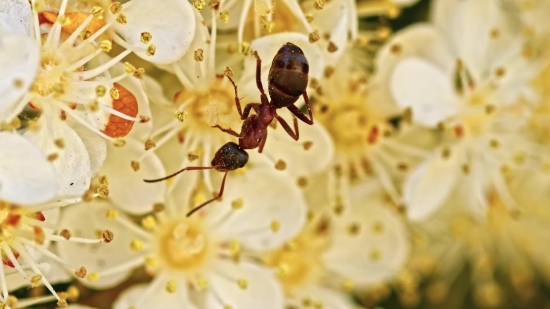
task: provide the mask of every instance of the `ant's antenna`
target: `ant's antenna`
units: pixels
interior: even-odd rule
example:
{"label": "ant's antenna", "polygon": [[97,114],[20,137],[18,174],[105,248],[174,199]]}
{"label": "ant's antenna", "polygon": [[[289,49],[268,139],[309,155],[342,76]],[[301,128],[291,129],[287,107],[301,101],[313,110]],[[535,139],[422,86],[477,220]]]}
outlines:
{"label": "ant's antenna", "polygon": [[227,170],[224,174],[224,175],[221,186],[220,191],[215,197],[195,207],[187,213],[187,217],[191,216],[194,213],[210,203],[220,198],[223,194],[226,177],[228,173],[228,171]]}
{"label": "ant's antenna", "polygon": [[171,178],[185,171],[194,170],[203,170],[214,169],[219,166],[213,166],[209,167],[187,167],[180,170],[172,174],[162,178],[156,179],[144,179],[144,182],[151,183],[163,181]]}

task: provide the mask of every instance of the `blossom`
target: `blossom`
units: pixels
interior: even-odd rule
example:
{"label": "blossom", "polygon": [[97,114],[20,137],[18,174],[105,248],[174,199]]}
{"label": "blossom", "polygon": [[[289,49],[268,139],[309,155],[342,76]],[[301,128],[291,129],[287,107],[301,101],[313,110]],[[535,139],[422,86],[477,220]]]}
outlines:
{"label": "blossom", "polygon": [[[460,274],[466,272],[471,283],[473,301],[479,306],[488,307],[497,307],[516,297],[521,301],[532,300],[539,292],[539,283],[546,283],[550,277],[547,253],[543,251],[544,244],[548,241],[548,223],[550,212],[547,204],[548,198],[547,190],[549,182],[547,174],[526,173],[520,177],[509,179],[509,189],[518,206],[518,212],[510,212],[507,206],[494,189],[487,190],[484,195],[488,204],[486,217],[475,216],[466,209],[479,207],[477,199],[456,192],[468,188],[460,187],[453,194],[454,199],[450,200],[432,217],[413,227],[416,232],[413,237],[415,244],[409,264],[403,274],[402,283],[404,293],[420,294],[425,292],[428,303],[444,305],[450,293],[455,293],[452,287],[459,279]],[[428,288],[420,291],[419,285],[423,281]]]}
{"label": "blossom", "polygon": [[481,197],[486,186],[494,186],[511,210],[516,207],[509,196],[502,176],[520,161],[514,160],[537,148],[524,137],[527,107],[519,100],[529,92],[529,81],[538,71],[538,59],[529,53],[529,47],[508,16],[490,1],[453,1],[435,3],[434,25],[414,25],[393,37],[383,49],[377,60],[378,67],[384,69],[380,76],[388,82],[391,96],[399,107],[411,109],[413,121],[418,125],[441,130],[445,138],[433,155],[416,168],[405,183],[403,191],[410,218],[416,220],[429,216],[445,201],[456,184],[462,181],[469,181],[474,195]]}
{"label": "blossom", "polygon": [[[111,248],[89,248],[85,255],[72,244],[59,244],[59,255],[70,260],[80,260],[84,257],[98,269],[85,284],[95,288],[108,288],[116,285],[126,278],[133,268],[142,266],[154,278],[150,284],[134,286],[122,294],[113,308],[152,308],[164,308],[180,306],[203,308],[223,308],[228,305],[234,308],[256,308],[260,306],[270,308],[281,308],[283,303],[282,291],[270,272],[254,263],[254,257],[261,252],[279,246],[298,232],[305,221],[305,203],[296,185],[287,182],[284,175],[274,173],[265,168],[246,171],[243,175],[229,175],[222,201],[211,205],[201,212],[189,217],[184,216],[189,209],[207,198],[205,187],[199,173],[188,172],[180,174],[168,190],[165,203],[155,206],[155,212],[141,217],[139,226],[126,216],[118,212],[107,202],[99,200],[89,205],[80,205],[64,210],[61,220],[70,224],[77,234],[85,235],[92,233],[94,226],[106,226],[117,235]],[[263,194],[242,194],[242,188]]]}
{"label": "blossom", "polygon": [[365,195],[352,203],[352,209],[341,216],[328,215],[315,211],[311,213],[308,223],[297,237],[287,242],[281,247],[268,253],[263,256],[264,265],[278,269],[276,274],[285,289],[287,300],[287,306],[309,306],[336,309],[353,307],[353,303],[346,293],[359,289],[386,282],[398,273],[406,261],[409,253],[408,233],[399,215],[384,200],[384,195],[379,189],[374,195]]}

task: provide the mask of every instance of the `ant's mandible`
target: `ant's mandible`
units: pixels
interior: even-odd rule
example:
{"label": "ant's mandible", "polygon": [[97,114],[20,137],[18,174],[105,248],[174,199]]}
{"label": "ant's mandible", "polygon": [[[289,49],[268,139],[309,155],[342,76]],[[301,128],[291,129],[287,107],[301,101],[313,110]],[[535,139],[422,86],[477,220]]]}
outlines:
{"label": "ant's mandible", "polygon": [[[256,84],[261,94],[261,103],[250,103],[246,105],[243,112],[237,93],[237,86],[230,76],[227,76],[234,88],[236,106],[242,120],[244,120],[240,134],[229,128],[223,128],[218,125],[214,126],[227,133],[239,138],[239,146],[243,149],[253,149],[259,146],[259,153],[263,151],[267,136],[267,128],[275,118],[279,121],[287,133],[295,140],[299,140],[299,131],[296,117],[309,125],[314,124],[309,99],[306,90],[308,83],[309,64],[302,50],[292,43],[288,42],[281,47],[274,58],[268,76],[268,89],[271,101],[266,96],[261,79],[261,60],[257,52],[253,52],[257,60],[256,71]],[[285,107],[293,113],[294,132],[286,121],[277,114],[276,110]],[[304,96],[305,104],[309,118],[294,105],[300,96]],[[250,115],[251,108],[255,111],[256,115]]]}
{"label": "ant's mandible", "polygon": [[[266,97],[261,80],[261,60],[256,51],[255,56],[257,60],[256,75],[256,84],[261,93],[261,103],[250,103],[246,105],[243,113],[237,93],[237,87],[231,77],[227,76],[234,87],[235,93],[235,102],[243,123],[240,135],[231,129],[224,129],[218,125],[214,126],[223,131],[239,138],[239,145],[229,141],[217,151],[209,167],[187,167],[163,178],[149,180],[144,178],[145,182],[150,183],[163,181],[173,177],[185,171],[214,169],[224,173],[219,193],[213,198],[193,208],[186,216],[189,216],[215,200],[219,199],[223,194],[227,173],[245,166],[249,158],[248,153],[244,150],[259,147],[259,152],[262,152],[267,136],[267,125],[268,127],[275,117],[281,124],[287,133],[295,140],[299,140],[299,132],[296,117],[310,125],[314,124],[310,105],[306,90],[308,81],[309,64],[302,50],[297,46],[291,43],[286,43],[279,50],[273,60],[268,79],[268,89],[271,99],[271,103]],[[276,112],[276,109],[286,107],[294,114],[294,132],[290,127]],[[300,96],[304,98],[309,118],[294,105]],[[251,108],[255,111],[257,115],[250,115]]]}

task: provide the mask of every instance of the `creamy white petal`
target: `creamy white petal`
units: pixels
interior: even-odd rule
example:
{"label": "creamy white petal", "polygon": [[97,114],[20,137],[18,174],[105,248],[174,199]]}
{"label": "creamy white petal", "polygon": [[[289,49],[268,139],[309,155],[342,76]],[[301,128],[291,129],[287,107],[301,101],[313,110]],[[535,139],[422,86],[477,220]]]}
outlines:
{"label": "creamy white petal", "polygon": [[456,113],[459,105],[459,100],[453,92],[453,88],[450,76],[445,75],[445,73],[435,66],[420,58],[413,57],[402,60],[395,68],[390,83],[392,92],[397,104],[404,108],[411,107],[414,121],[427,126],[434,126]]}
{"label": "creamy white petal", "polygon": [[[185,0],[164,0],[160,6],[157,1],[149,0],[133,0],[130,7],[123,12],[127,17],[128,22],[124,25],[117,23],[115,25],[115,31],[123,37],[128,43],[136,48],[134,51],[137,55],[150,62],[165,64],[174,62],[183,56],[187,51],[193,39],[195,31],[195,16],[191,4]],[[141,42],[141,35],[144,32],[148,32],[153,36],[147,45]],[[145,48],[153,43],[156,47],[155,55],[149,56],[145,53]]]}
{"label": "creamy white petal", "polygon": [[2,73],[0,76],[0,93],[3,93],[0,97],[0,121],[12,120],[8,118],[15,117],[23,108],[28,102],[19,102],[32,84],[37,72],[38,63],[40,55],[39,45],[33,39],[25,35],[17,34],[3,34],[0,38],[0,67],[2,67]]}
{"label": "creamy white petal", "polygon": [[[116,147],[109,144],[107,149],[108,155],[100,174],[107,176],[109,183],[109,197],[117,207],[127,212],[134,214],[141,214],[152,210],[153,203],[162,201],[166,184],[165,182],[151,183],[144,182],[143,179],[153,179],[160,178],[165,176],[165,171],[161,162],[154,153],[148,153],[145,149],[144,144],[130,138],[125,139],[126,143],[123,147]],[[132,161],[139,163],[139,168],[136,172],[132,165]],[[144,157],[140,162],[140,159],[143,155]]]}
{"label": "creamy white petal", "polygon": [[[124,215],[120,214],[120,218],[115,220],[107,220],[107,211],[114,208],[108,202],[97,198],[93,202],[73,205],[62,210],[60,221],[63,222],[63,227],[70,231],[73,236],[86,238],[97,239],[97,231],[109,230],[113,232],[114,238],[110,243],[82,244],[66,241],[61,241],[56,244],[59,256],[71,264],[77,266],[85,266],[88,272],[100,272],[123,265],[131,260],[139,257],[141,253],[132,251],[130,247],[131,240],[136,239],[144,240],[131,229],[122,224],[116,220],[125,220],[128,224],[133,225]],[[132,269],[128,268],[115,274],[107,276],[101,276],[97,282],[91,282],[86,279],[80,281],[91,288],[106,289],[117,285],[128,277]]]}
{"label": "creamy white petal", "polygon": [[351,295],[345,294],[347,293],[337,291],[320,286],[313,286],[307,290],[307,294],[304,294],[304,298],[309,297],[314,300],[323,304],[323,308],[336,309],[346,309],[355,308],[356,304],[352,300]]}
{"label": "creamy white petal", "polygon": [[0,34],[2,31],[2,29],[9,33],[14,34],[18,34],[29,35],[29,25],[31,18],[31,9],[28,1],[22,0],[4,0],[0,2]]}
{"label": "creamy white petal", "polygon": [[404,200],[407,208],[407,216],[412,220],[421,220],[428,217],[436,211],[445,201],[450,195],[461,175],[461,170],[459,158],[458,154],[453,154],[453,149],[451,149],[451,154],[449,158],[443,158],[440,150],[429,159],[417,167],[409,176],[404,184],[403,193]]}
{"label": "creamy white petal", "polygon": [[[334,145],[326,129],[318,122],[311,125],[298,121],[298,125],[300,134],[300,139],[296,141],[289,136],[279,122],[276,129],[269,128],[268,137],[262,156],[267,156],[273,163],[272,167],[280,160],[284,161],[286,165],[284,172],[288,173],[294,176],[302,176],[315,174],[326,169],[328,165],[332,162],[334,155]],[[292,114],[287,110],[281,110],[277,112],[289,125],[294,130]]]}
{"label": "creamy white petal", "polygon": [[[331,242],[332,246],[323,256],[326,268],[346,279],[352,280],[358,286],[384,282],[397,274],[402,268],[407,260],[410,249],[408,232],[402,219],[390,206],[384,203],[384,196],[371,194],[356,202],[352,206],[352,210],[342,217],[335,218]],[[351,224],[357,225],[359,229],[358,235],[350,235],[349,228]]]}
{"label": "creamy white petal", "polygon": [[67,121],[73,130],[78,134],[87,150],[89,156],[90,162],[90,172],[92,176],[97,174],[100,170],[106,158],[107,152],[107,145],[105,139],[94,132],[85,127],[71,118],[68,118]]}
{"label": "creamy white petal", "polygon": [[[50,155],[57,155],[57,157],[52,163],[56,173],[57,183],[57,196],[80,196],[89,188],[91,176],[91,165],[87,149],[79,136],[66,122],[55,119],[47,123],[44,114],[37,123],[37,128],[28,130],[24,134],[25,137],[40,147],[45,154]],[[56,145],[55,141],[59,139],[63,140],[64,147],[62,148]]]}
{"label": "creamy white petal", "polygon": [[0,132],[0,143],[2,146],[0,152],[0,199],[19,204],[34,204],[46,201],[54,197],[56,190],[56,177],[54,169],[51,163],[47,161],[46,157],[42,151],[35,145],[19,135],[4,132]]}
{"label": "creamy white petal", "polygon": [[[202,293],[207,293],[204,298],[201,308],[218,309],[224,309],[227,304],[233,308],[248,309],[279,309],[284,307],[284,296],[282,288],[275,278],[273,271],[261,268],[258,266],[244,261],[238,264],[232,262],[220,261],[216,266],[216,270],[207,275],[210,291],[207,290]],[[240,288],[237,282],[240,279],[244,279],[247,283],[246,289]]]}
{"label": "creamy white petal", "polygon": [[[327,33],[331,35],[327,42],[323,39],[315,44],[322,44],[323,46],[325,60],[327,65],[336,65],[339,59],[343,54],[347,46],[350,27],[349,12],[351,10],[350,5],[355,5],[350,1],[339,0],[328,2],[323,10],[315,10],[312,12],[313,16],[313,22],[311,23],[311,27],[320,31],[320,33]],[[334,51],[328,51],[328,41],[338,48]]]}
{"label": "creamy white petal", "polygon": [[198,308],[188,299],[188,287],[186,281],[174,279],[171,280],[176,280],[176,290],[173,294],[166,291],[166,285],[170,279],[166,279],[166,282],[157,282],[158,279],[154,279],[154,281],[149,284],[145,284],[135,285],[125,290],[118,298],[113,305],[113,309],[126,309],[130,308],[141,309],[175,309],[179,308],[184,309],[194,309]]}
{"label": "creamy white petal", "polygon": [[[244,247],[254,250],[264,250],[276,248],[297,234],[305,224],[306,216],[306,202],[296,184],[289,180],[288,176],[273,169],[263,168],[249,169],[243,176],[232,175],[228,177],[222,202],[216,202],[208,207],[206,217],[214,233],[219,234],[218,238],[226,240],[239,239]],[[242,209],[232,210],[231,203],[242,198]],[[281,225],[275,233],[270,229],[274,221]]]}

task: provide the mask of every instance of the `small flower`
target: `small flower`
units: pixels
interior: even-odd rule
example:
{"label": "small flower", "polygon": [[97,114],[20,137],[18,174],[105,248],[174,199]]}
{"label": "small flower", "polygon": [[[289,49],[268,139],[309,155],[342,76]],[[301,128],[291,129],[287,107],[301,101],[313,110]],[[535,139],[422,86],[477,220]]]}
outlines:
{"label": "small flower", "polygon": [[[253,263],[256,253],[278,246],[298,233],[305,220],[305,202],[296,186],[286,181],[286,177],[266,169],[246,172],[243,176],[229,176],[221,202],[215,202],[203,211],[185,218],[188,209],[210,197],[199,173],[185,172],[169,187],[164,206],[155,208],[159,211],[145,216],[139,220],[141,227],[113,209],[107,201],[94,201],[92,207],[85,205],[70,208],[63,212],[61,220],[70,223],[77,233],[91,233],[95,226],[107,227],[117,235],[111,245],[111,251],[104,248],[93,248],[83,256],[80,248],[67,244],[59,244],[60,255],[70,260],[87,259],[98,271],[93,282],[83,282],[95,288],[107,288],[115,285],[125,279],[133,268],[143,266],[154,279],[150,284],[135,286],[125,292],[114,305],[114,308],[167,308],[182,304],[202,308],[230,306],[234,308],[256,308],[260,307],[279,308],[283,305],[283,294],[270,272]],[[242,195],[241,188],[262,194]]]}
{"label": "small flower", "polygon": [[403,223],[395,212],[386,205],[381,194],[373,194],[354,203],[353,209],[341,217],[313,212],[309,222],[299,235],[279,248],[263,256],[264,265],[276,268],[276,274],[285,289],[288,306],[294,307],[298,306],[327,307],[336,309],[353,307],[353,303],[347,294],[354,290],[386,282],[398,273],[408,257],[409,247],[407,232]]}

